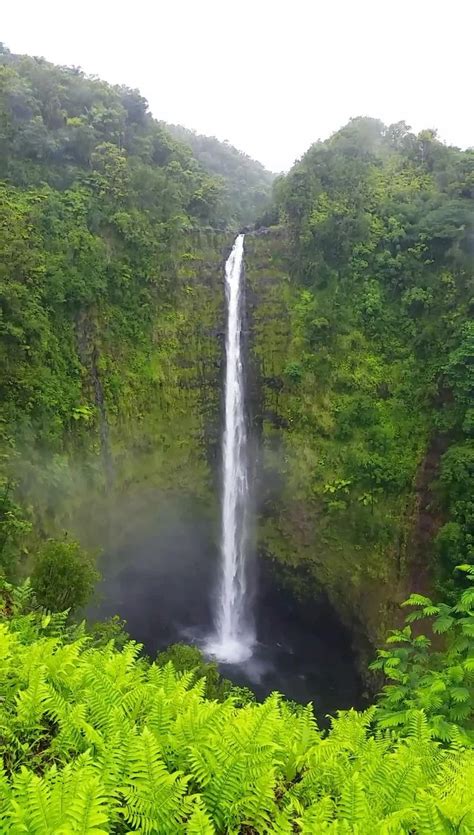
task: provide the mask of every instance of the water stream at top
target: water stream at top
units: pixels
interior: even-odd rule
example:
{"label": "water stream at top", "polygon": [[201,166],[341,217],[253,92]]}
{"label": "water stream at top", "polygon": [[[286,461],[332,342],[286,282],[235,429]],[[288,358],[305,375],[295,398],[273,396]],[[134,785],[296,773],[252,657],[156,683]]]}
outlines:
{"label": "water stream at top", "polygon": [[255,634],[250,608],[248,565],[249,496],[247,434],[245,414],[245,383],[242,352],[243,282],[243,268],[244,234],[239,234],[225,266],[225,279],[227,310],[225,398],[225,421],[223,437],[222,460],[221,574],[216,611],[216,632],[207,646],[207,651],[223,663],[240,663],[251,657]]}

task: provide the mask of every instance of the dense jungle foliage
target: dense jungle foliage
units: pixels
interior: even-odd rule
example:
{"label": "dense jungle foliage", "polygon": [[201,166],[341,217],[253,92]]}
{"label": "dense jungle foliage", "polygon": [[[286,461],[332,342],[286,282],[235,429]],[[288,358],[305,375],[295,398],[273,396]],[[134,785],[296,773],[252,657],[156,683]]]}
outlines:
{"label": "dense jungle foliage", "polygon": [[433,588],[451,603],[457,599],[455,564],[474,561],[474,449],[473,444],[474,364],[474,152],[445,147],[430,130],[416,136],[402,123],[386,127],[375,119],[355,119],[328,140],[314,145],[286,176],[275,182],[275,209],[263,219],[273,227],[247,239],[247,275],[254,298],[253,337],[262,390],[260,414],[266,450],[260,527],[262,548],[294,578],[296,569],[306,567],[299,581],[303,592],[309,576],[330,594],[339,609],[373,635],[393,618],[393,601],[401,602],[411,590],[429,594]]}
{"label": "dense jungle foliage", "polygon": [[[11,572],[31,538],[69,528],[72,516],[88,494],[145,478],[145,452],[152,469],[183,483],[185,469],[193,477],[192,490],[203,483],[202,423],[219,395],[209,391],[219,349],[213,334],[221,301],[213,286],[211,261],[217,274],[228,235],[217,239],[211,228],[225,228],[234,216],[227,203],[225,179],[208,175],[188,146],[178,141],[148,113],[146,101],[133,89],[113,87],[74,68],[56,67],[41,59],[12,55],[4,47],[0,54],[0,312],[1,483],[0,563]],[[161,465],[148,449],[160,455],[165,448],[174,460]],[[192,356],[201,355],[193,374]]]}
{"label": "dense jungle foliage", "polygon": [[257,162],[253,160],[227,142],[221,142],[214,137],[204,136],[178,125],[165,125],[171,134],[191,147],[195,156],[209,173],[224,178],[224,192],[229,208],[229,214],[237,225],[246,226],[253,223],[258,215],[267,209],[274,175]]}
{"label": "dense jungle foliage", "polygon": [[[0,730],[3,746],[3,766],[0,779],[0,818],[2,831],[35,835],[58,833],[201,833],[281,833],[416,833],[420,835],[470,834],[474,827],[472,730],[465,728],[467,689],[460,684],[463,675],[474,679],[473,586],[465,591],[455,611],[434,611],[429,601],[411,600],[421,616],[435,614],[435,631],[457,630],[443,655],[442,668],[426,654],[427,639],[419,635],[409,653],[382,651],[383,664],[391,666],[397,682],[366,712],[339,712],[327,733],[319,731],[311,706],[297,708],[275,693],[259,704],[249,701],[242,705],[239,692],[211,700],[205,696],[206,681],[193,669],[178,673],[172,663],[157,664],[140,657],[140,646],[130,640],[119,651],[112,640],[95,642],[82,625],[68,625],[65,616],[37,608],[28,583],[16,588],[4,584],[0,611],[1,681]],[[394,721],[392,703],[396,703],[398,718]],[[405,677],[407,659],[412,668]]]}

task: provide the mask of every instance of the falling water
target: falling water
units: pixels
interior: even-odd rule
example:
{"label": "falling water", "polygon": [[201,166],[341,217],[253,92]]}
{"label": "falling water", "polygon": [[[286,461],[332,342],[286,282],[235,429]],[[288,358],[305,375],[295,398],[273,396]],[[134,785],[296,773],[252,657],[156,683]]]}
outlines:
{"label": "falling water", "polygon": [[247,558],[248,540],[248,481],[247,436],[245,416],[245,390],[243,369],[241,337],[242,325],[242,299],[244,235],[240,234],[236,239],[225,268],[227,311],[225,402],[225,421],[222,458],[223,478],[221,549],[221,574],[216,616],[216,633],[208,647],[208,651],[222,662],[238,663],[250,658],[255,637],[249,606]]}

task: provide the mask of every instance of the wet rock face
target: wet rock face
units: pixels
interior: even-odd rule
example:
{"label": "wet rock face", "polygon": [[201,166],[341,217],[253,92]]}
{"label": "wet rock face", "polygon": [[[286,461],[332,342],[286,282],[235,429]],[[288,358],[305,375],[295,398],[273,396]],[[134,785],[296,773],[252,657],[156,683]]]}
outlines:
{"label": "wet rock face", "polygon": [[131,520],[128,513],[116,513],[126,498],[137,515],[152,513],[156,496],[185,496],[214,518],[217,504],[222,364],[225,326],[223,266],[232,235],[205,232],[191,234],[185,256],[177,267],[175,280],[166,305],[159,293],[147,302],[143,323],[136,323],[144,333],[140,344],[115,338],[113,316],[106,307],[85,309],[68,323],[82,377],[83,397],[89,411],[86,419],[74,422],[59,454],[54,457],[30,446],[18,461],[18,478],[25,500],[36,509],[38,528],[53,536],[67,531],[91,546],[107,549],[111,538],[126,537]]}
{"label": "wet rock face", "polygon": [[[406,513],[412,499],[408,491],[401,498],[384,495],[375,510],[347,499],[343,483],[339,494],[332,496],[331,490],[338,492],[337,467],[355,453],[355,446],[336,434],[334,419],[334,370],[329,362],[327,374],[321,374],[325,354],[331,351],[321,330],[325,323],[313,314],[319,347],[311,348],[320,362],[316,373],[301,365],[301,354],[310,350],[301,341],[297,318],[303,287],[290,276],[288,265],[288,241],[281,229],[252,232],[246,238],[246,273],[248,306],[249,396],[255,454],[258,551],[276,572],[287,589],[302,603],[308,597],[317,603],[323,596],[347,627],[362,668],[371,655],[372,646],[382,640],[387,629],[396,624],[398,604],[409,592],[409,571],[406,558],[401,556],[411,522]],[[323,485],[316,487],[315,474],[322,473],[328,485],[326,494]]]}

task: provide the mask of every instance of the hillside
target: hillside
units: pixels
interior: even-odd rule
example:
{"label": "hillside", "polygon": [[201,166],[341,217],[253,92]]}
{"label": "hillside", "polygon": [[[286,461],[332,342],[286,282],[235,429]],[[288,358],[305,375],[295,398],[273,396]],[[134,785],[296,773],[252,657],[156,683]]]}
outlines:
{"label": "hillside", "polygon": [[[93,546],[103,547],[119,497],[178,484],[191,501],[211,500],[214,479],[207,462],[217,444],[219,345],[214,332],[219,328],[223,300],[220,290],[222,257],[233,235],[219,232],[230,219],[221,211],[222,182],[208,176],[191,151],[151,118],[141,94],[125,87],[114,88],[75,69],[57,67],[41,59],[13,55],[3,50],[0,69],[0,196],[2,223],[0,227],[2,514],[1,563],[12,572],[30,564],[34,541],[47,535],[77,534]],[[119,513],[115,528],[118,539],[128,514]]]}
{"label": "hillside", "polygon": [[403,124],[386,127],[376,120],[355,119],[325,142],[315,144],[277,185],[274,210],[280,224],[247,239],[247,274],[252,293],[253,350],[259,431],[262,435],[260,548],[269,560],[280,565],[289,583],[307,591],[308,579],[313,582],[313,595],[323,588],[361,632],[375,636],[396,618],[396,605],[411,591],[455,595],[453,569],[458,563],[472,561],[473,516],[469,497],[474,487],[472,434],[473,352],[474,153],[444,146],[430,130],[415,137]]}
{"label": "hillside", "polygon": [[43,59],[13,54],[1,46],[0,61],[2,72],[0,138],[1,160],[0,176],[18,185],[47,183],[52,187],[62,189],[70,186],[85,171],[96,170],[107,151],[102,146],[109,144],[118,148],[127,161],[134,198],[143,209],[156,209],[162,217],[183,212],[194,222],[207,223],[220,229],[251,223],[267,204],[273,176],[260,165],[228,144],[152,119],[146,100],[137,91],[124,86],[112,86],[73,67],[57,67]]}
{"label": "hillside", "polygon": [[166,125],[166,127],[175,138],[190,146],[195,156],[209,174],[223,178],[225,201],[234,220],[240,227],[252,224],[267,208],[272,185],[275,175],[268,171],[260,164],[238,150],[227,142],[221,142],[214,137],[204,136],[178,125]]}

